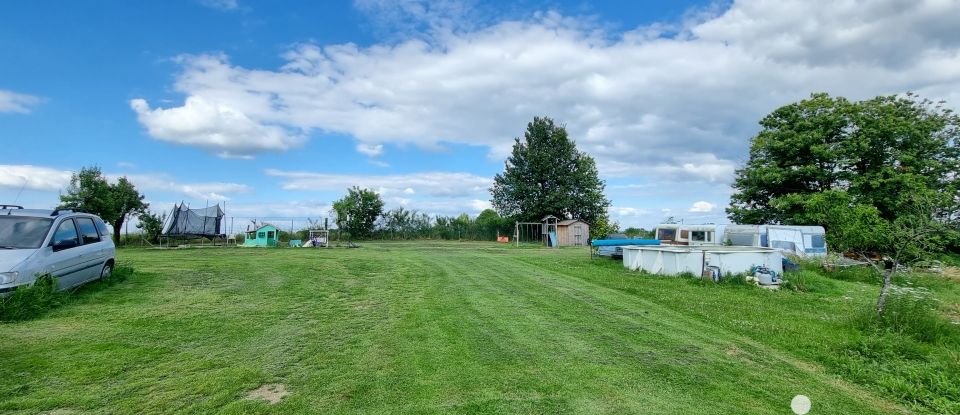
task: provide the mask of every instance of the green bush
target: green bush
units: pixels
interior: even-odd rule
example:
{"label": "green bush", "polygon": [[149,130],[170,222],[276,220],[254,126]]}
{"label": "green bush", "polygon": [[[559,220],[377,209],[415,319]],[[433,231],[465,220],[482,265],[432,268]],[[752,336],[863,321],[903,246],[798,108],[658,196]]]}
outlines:
{"label": "green bush", "polygon": [[50,274],[38,277],[32,285],[21,286],[9,296],[0,300],[0,321],[23,321],[37,316],[51,309],[61,305],[66,301],[66,294],[56,290],[56,283]]}

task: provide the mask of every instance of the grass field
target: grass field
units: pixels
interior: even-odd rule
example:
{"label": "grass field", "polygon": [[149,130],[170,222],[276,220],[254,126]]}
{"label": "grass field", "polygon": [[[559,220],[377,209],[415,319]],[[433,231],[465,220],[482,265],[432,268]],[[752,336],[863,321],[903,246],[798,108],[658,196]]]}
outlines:
{"label": "grass field", "polygon": [[[810,397],[816,414],[958,413],[960,357],[954,344],[929,344],[862,333],[849,321],[873,302],[878,288],[870,282],[836,280],[806,272],[807,292],[771,292],[751,287],[697,284],[685,279],[648,276],[624,270],[618,261],[590,260],[586,250],[518,249],[491,243],[369,243],[358,249],[245,249],[121,250],[118,261],[137,270],[128,280],[111,286],[94,284],[75,293],[68,303],[32,320],[0,324],[0,411],[15,413],[378,413],[565,413],[790,414],[790,400],[799,393]],[[949,304],[960,302],[956,281],[919,278]],[[247,397],[262,385],[281,385],[288,394],[276,403]],[[890,355],[871,355],[891,347]]]}

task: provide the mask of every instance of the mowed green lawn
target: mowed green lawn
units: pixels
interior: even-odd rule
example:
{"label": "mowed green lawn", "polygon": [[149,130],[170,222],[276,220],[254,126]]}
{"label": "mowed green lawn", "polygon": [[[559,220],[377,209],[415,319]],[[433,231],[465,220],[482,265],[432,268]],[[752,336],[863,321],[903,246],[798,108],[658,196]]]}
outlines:
{"label": "mowed green lawn", "polygon": [[[874,300],[874,285],[830,280],[826,293],[771,292],[737,287],[701,286],[679,278],[645,276],[625,270],[618,261],[591,259],[585,249],[522,249],[486,243],[369,243],[358,249],[236,249],[120,250],[118,261],[136,268],[135,274],[121,284],[82,288],[68,304],[32,321],[0,324],[0,411],[16,413],[280,413],[568,413],[789,414],[794,395],[810,396],[815,414],[899,413],[908,410],[868,386],[850,383],[817,363],[837,342],[857,334],[847,321],[850,315]],[[282,384],[289,394],[277,403],[246,398],[249,392],[265,384]]]}

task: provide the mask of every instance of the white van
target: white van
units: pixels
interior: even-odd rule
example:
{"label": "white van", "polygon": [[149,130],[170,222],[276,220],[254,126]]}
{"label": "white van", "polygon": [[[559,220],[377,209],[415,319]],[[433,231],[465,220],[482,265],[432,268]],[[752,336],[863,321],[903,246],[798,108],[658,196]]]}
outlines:
{"label": "white van", "polygon": [[20,286],[32,284],[38,276],[49,274],[55,279],[58,289],[68,289],[92,280],[110,277],[115,263],[115,247],[107,227],[101,218],[95,215],[67,210],[35,210],[13,205],[0,205],[0,295],[8,295]]}

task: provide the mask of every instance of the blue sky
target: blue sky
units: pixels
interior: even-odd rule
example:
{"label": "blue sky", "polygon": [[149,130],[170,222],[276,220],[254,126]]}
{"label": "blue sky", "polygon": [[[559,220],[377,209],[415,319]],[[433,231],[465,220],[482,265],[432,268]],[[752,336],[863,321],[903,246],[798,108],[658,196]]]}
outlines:
{"label": "blue sky", "polygon": [[52,207],[73,170],[96,164],[110,177],[126,175],[145,193],[154,210],[163,211],[180,199],[196,205],[226,201],[229,215],[241,217],[321,217],[350,184],[377,189],[391,207],[402,206],[435,214],[477,213],[489,204],[486,189],[514,140],[534,115],[548,115],[564,123],[581,148],[596,158],[613,204],[611,215],[624,226],[651,226],[669,215],[693,222],[723,222],[733,171],[744,159],[758,120],[775,108],[821,90],[855,99],[913,91],[955,106],[960,97],[960,35],[954,26],[960,7],[957,1],[826,2],[560,1],[545,2],[401,1],[358,0],[354,2],[188,0],[163,2],[7,2],[0,6],[0,138],[0,202]]}

